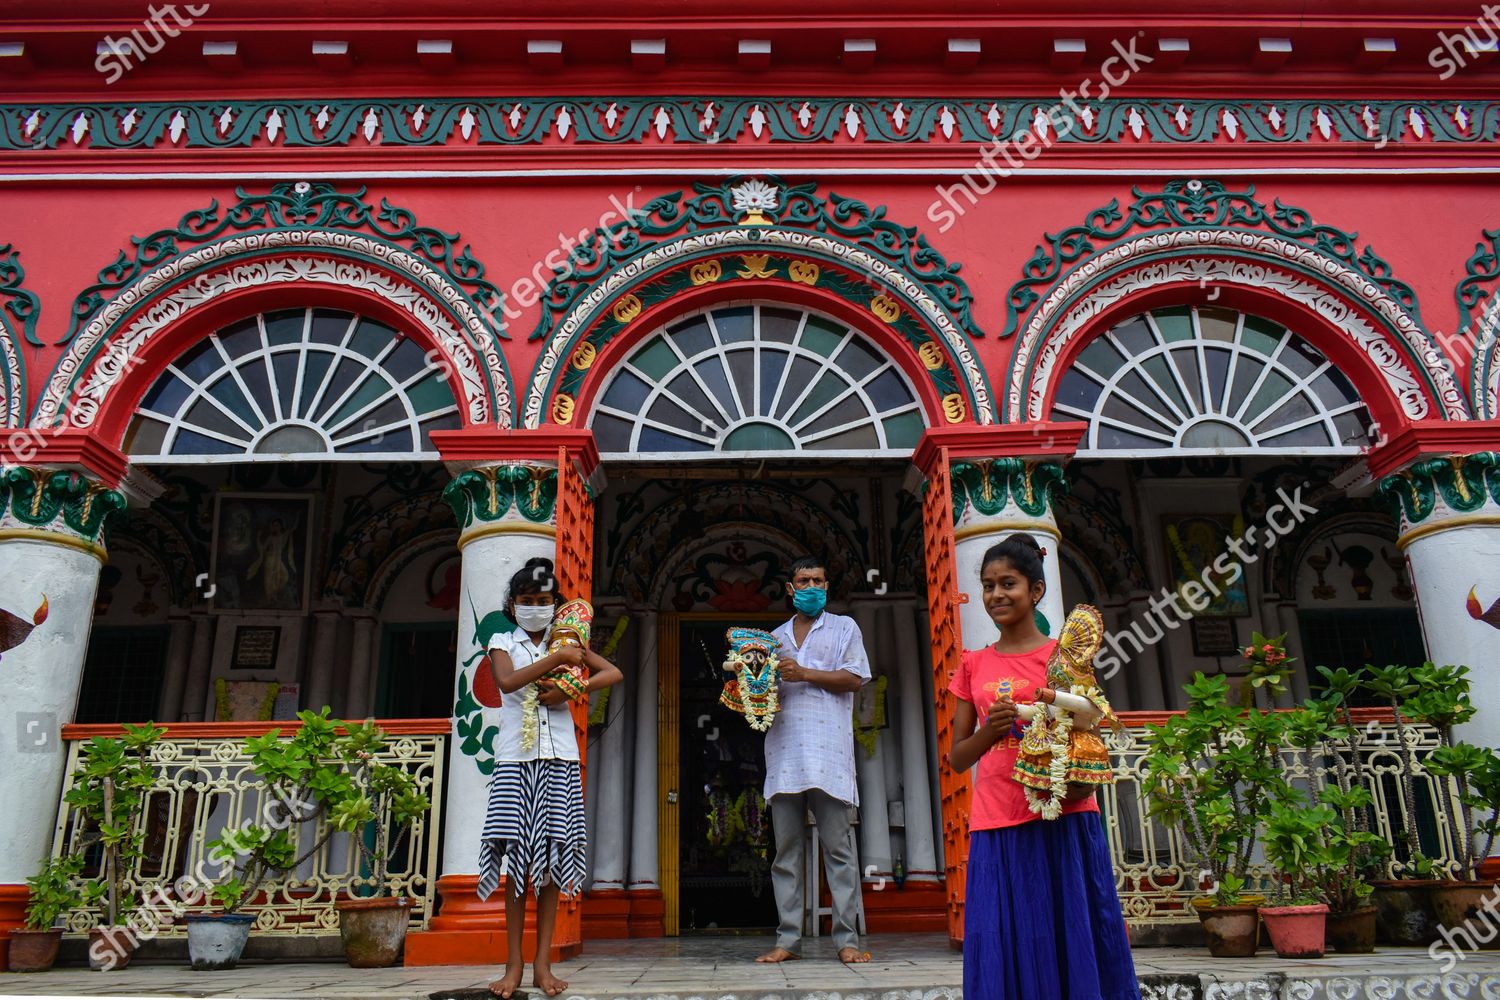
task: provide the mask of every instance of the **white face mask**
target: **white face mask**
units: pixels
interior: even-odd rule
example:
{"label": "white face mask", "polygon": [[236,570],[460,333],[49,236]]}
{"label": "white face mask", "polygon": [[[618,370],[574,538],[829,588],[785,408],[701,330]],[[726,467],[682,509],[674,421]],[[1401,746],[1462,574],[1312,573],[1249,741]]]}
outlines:
{"label": "white face mask", "polygon": [[544,631],[552,622],[554,615],[554,607],[549,605],[545,606],[537,605],[515,605],[515,617],[518,625],[526,631],[534,633]]}

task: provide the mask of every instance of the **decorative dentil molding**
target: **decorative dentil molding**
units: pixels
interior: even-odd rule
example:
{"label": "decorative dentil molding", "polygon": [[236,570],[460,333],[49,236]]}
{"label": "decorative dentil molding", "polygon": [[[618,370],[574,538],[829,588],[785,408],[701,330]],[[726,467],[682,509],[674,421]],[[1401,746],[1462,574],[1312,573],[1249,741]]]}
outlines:
{"label": "decorative dentil molding", "polygon": [[1310,212],[1275,200],[1272,208],[1257,200],[1253,184],[1242,191],[1231,191],[1217,180],[1181,179],[1168,182],[1159,193],[1132,188],[1133,202],[1122,208],[1117,198],[1087,214],[1083,222],[1046,237],[1022,268],[1022,277],[1007,294],[1007,320],[1000,336],[1007,337],[1016,331],[1046,289],[1058,282],[1073,264],[1091,257],[1120,239],[1150,231],[1231,229],[1257,231],[1296,241],[1362,275],[1383,289],[1419,325],[1420,315],[1415,294],[1409,286],[1393,277],[1389,264],[1368,247],[1358,247],[1356,233],[1314,222]]}
{"label": "decorative dentil molding", "polygon": [[258,145],[287,149],[472,146],[526,147],[547,146],[717,145],[767,142],[799,146],[845,143],[886,145],[994,143],[1028,130],[1050,142],[1077,147],[1126,144],[1269,146],[1335,145],[1473,146],[1494,142],[1500,133],[1496,101],[1422,101],[1135,99],[1079,100],[1062,109],[1055,94],[1020,98],[916,96],[625,96],[435,97],[76,102],[0,105],[0,151],[63,151],[179,149],[245,150]]}
{"label": "decorative dentil molding", "polygon": [[102,485],[79,473],[23,466],[9,466],[0,471],[0,529],[27,529],[55,534],[80,541],[101,550],[105,547],[108,528],[115,516],[126,509],[127,503],[124,493]]}
{"label": "decorative dentil molding", "polygon": [[513,509],[521,520],[535,524],[551,524],[555,518],[558,489],[557,469],[553,467],[519,464],[480,467],[460,473],[444,488],[443,496],[452,508],[461,531],[468,531],[472,526],[504,520]]}
{"label": "decorative dentil molding", "polygon": [[1027,517],[1041,519],[1051,514],[1053,501],[1068,492],[1069,487],[1062,465],[1054,462],[1037,462],[1016,458],[956,460],[950,467],[954,523],[958,524],[970,506],[979,516],[994,517],[1012,505]]}
{"label": "decorative dentil molding", "polygon": [[1489,506],[1500,509],[1500,452],[1482,452],[1474,454],[1430,458],[1413,463],[1409,468],[1382,478],[1376,485],[1377,495],[1393,518],[1405,529],[1420,524],[1437,513],[1469,514]]}

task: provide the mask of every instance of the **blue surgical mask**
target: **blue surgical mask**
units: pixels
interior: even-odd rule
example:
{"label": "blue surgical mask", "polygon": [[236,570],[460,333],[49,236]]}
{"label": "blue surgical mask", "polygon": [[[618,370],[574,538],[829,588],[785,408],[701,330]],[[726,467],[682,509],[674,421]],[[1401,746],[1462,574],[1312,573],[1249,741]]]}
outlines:
{"label": "blue surgical mask", "polygon": [[802,589],[794,590],[793,597],[793,604],[797,611],[810,617],[816,617],[824,610],[827,600],[827,592],[825,588],[808,586]]}

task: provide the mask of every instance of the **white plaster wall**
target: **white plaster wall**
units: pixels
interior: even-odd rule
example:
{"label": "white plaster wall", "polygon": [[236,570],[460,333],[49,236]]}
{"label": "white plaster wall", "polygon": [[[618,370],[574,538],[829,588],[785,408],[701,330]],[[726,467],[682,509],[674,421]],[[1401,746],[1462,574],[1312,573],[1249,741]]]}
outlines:
{"label": "white plaster wall", "polygon": [[[0,711],[0,801],[11,805],[0,818],[0,884],[18,884],[35,873],[51,849],[55,812],[65,765],[65,751],[60,739],[60,725],[72,720],[78,698],[100,567],[99,559],[79,549],[28,539],[10,539],[0,544],[0,608],[30,624],[44,596],[48,605],[48,617],[19,644],[0,654],[0,685],[9,707]],[[34,808],[14,808],[19,803],[32,803]]]}

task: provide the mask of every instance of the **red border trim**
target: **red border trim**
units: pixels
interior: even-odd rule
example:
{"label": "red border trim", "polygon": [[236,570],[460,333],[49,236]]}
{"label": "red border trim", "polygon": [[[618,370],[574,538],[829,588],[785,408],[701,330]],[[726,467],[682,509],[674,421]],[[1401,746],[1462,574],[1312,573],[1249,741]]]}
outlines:
{"label": "red border trim", "polygon": [[1088,425],[1084,422],[1043,422],[978,426],[972,424],[929,428],[924,434],[913,456],[913,463],[926,473],[935,468],[940,450],[946,448],[951,458],[995,457],[1014,457],[1038,459],[1053,458],[1065,461],[1075,454]]}
{"label": "red border trim", "polygon": [[1402,428],[1369,452],[1368,465],[1371,476],[1377,479],[1406,467],[1424,457],[1454,454],[1469,454],[1500,449],[1500,421],[1453,421],[1432,419],[1414,422]]}
{"label": "red border trim", "polygon": [[430,436],[444,462],[454,464],[486,463],[519,460],[556,461],[558,448],[564,448],[580,462],[585,476],[591,475],[601,462],[592,429],[564,427],[553,424],[546,424],[536,429],[510,429],[477,426],[459,430],[433,431]]}
{"label": "red border trim", "polygon": [[[0,460],[8,464],[35,466],[60,466],[77,468],[112,488],[124,479],[128,465],[127,457],[116,448],[104,443],[97,434],[85,431],[30,427],[13,429],[0,438]],[[16,437],[22,441],[22,449],[35,452],[29,458],[21,458],[12,442]]]}

